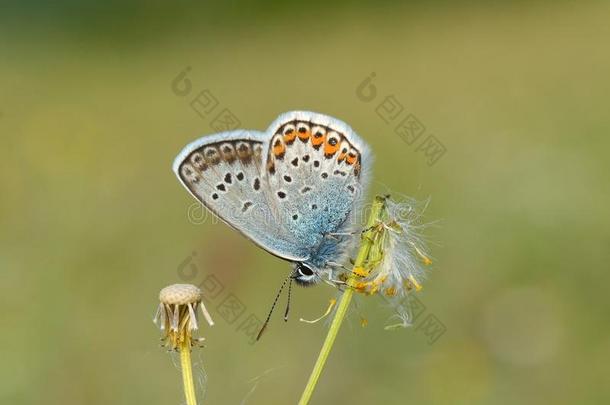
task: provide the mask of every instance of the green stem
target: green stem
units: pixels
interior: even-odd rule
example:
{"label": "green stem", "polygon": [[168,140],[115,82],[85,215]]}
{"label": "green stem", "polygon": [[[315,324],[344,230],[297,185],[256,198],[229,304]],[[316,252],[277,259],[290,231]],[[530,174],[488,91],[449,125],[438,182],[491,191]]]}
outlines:
{"label": "green stem", "polygon": [[182,375],[183,377],[184,391],[187,405],[196,405],[196,401],[195,390],[193,380],[193,376],[192,372],[190,338],[187,337],[181,342],[179,350],[180,352]]}
{"label": "green stem", "polygon": [[[342,295],[328,333],[303,393],[298,405],[307,405],[310,400],[334,343],[354,293],[352,288],[347,288]],[[367,231],[363,234],[362,239],[354,265],[354,268],[364,267],[373,243],[373,239],[369,237],[371,230],[378,222],[381,218],[385,203],[385,197],[377,196],[373,203],[370,215],[365,228]],[[348,280],[348,286],[351,286],[353,279],[353,274]]]}

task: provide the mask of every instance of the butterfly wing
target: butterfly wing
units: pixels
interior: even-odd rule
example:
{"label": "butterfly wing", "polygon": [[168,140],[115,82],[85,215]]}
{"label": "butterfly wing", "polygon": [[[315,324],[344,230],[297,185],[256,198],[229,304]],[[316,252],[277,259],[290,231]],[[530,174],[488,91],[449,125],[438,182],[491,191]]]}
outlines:
{"label": "butterfly wing", "polygon": [[263,155],[268,141],[268,135],[260,132],[240,130],[212,135],[201,138],[186,146],[174,161],[173,169],[182,184],[189,190],[191,194],[228,225],[234,228],[258,245],[273,254],[284,259],[294,261],[302,261],[308,258],[307,250],[295,239],[295,235],[289,232],[278,218],[281,214],[273,210],[274,205],[269,202],[273,195],[265,176]]}
{"label": "butterfly wing", "polygon": [[353,224],[356,211],[360,209],[367,186],[372,159],[368,146],[347,124],[334,118],[317,113],[302,111],[295,111],[281,115],[267,130],[269,141],[265,155],[265,173],[270,190],[276,190],[269,203],[275,206],[273,210],[282,214],[280,220],[295,238],[315,255],[317,250],[325,246],[330,249],[325,256],[331,256],[336,253],[333,249],[336,244],[325,244],[325,235],[344,231]]}

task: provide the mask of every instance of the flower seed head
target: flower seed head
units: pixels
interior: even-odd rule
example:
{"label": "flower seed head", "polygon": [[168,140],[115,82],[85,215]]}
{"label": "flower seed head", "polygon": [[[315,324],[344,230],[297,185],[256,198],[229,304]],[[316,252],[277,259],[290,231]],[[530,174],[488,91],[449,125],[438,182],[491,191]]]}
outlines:
{"label": "flower seed head", "polygon": [[[425,274],[425,267],[432,263],[426,252],[426,239],[422,234],[428,224],[422,222],[422,216],[427,203],[422,206],[414,200],[409,199],[405,201],[397,202],[387,198],[384,213],[379,223],[370,230],[370,237],[373,242],[368,258],[368,264],[364,267],[354,268],[351,273],[356,278],[352,285],[354,291],[367,295],[382,295],[394,308],[397,316],[400,320],[398,324],[387,327],[401,326],[405,327],[410,325],[412,317],[408,305],[404,304],[406,296],[412,291],[416,292],[422,289],[421,283]],[[347,274],[344,278],[349,278]]]}
{"label": "flower seed head", "polygon": [[171,350],[178,350],[185,344],[189,347],[203,339],[194,339],[191,334],[198,329],[197,311],[199,308],[211,327],[213,322],[202,301],[203,296],[201,290],[196,286],[189,284],[175,284],[164,288],[160,291],[159,296],[160,303],[153,321],[160,327],[164,334],[164,338]]}
{"label": "flower seed head", "polygon": [[202,297],[202,293],[199,288],[191,284],[173,284],[162,289],[159,294],[159,299],[161,303],[171,305],[178,305],[193,304],[201,301]]}

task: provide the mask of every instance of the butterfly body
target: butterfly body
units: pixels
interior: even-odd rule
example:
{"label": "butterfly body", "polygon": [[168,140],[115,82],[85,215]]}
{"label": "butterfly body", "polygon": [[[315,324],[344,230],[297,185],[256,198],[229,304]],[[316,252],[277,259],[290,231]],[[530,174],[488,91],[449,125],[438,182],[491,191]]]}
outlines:
{"label": "butterfly body", "polygon": [[345,123],[325,115],[303,111],[295,111],[280,115],[265,132],[242,130],[221,133],[204,137],[186,146],[176,159],[173,168],[183,185],[212,212],[262,248],[279,257],[295,264],[295,280],[303,285],[314,283],[330,275],[329,263],[342,261],[348,253],[353,238],[335,235],[349,233],[354,225],[355,215],[361,206],[368,182],[368,174],[372,161],[368,147]]}

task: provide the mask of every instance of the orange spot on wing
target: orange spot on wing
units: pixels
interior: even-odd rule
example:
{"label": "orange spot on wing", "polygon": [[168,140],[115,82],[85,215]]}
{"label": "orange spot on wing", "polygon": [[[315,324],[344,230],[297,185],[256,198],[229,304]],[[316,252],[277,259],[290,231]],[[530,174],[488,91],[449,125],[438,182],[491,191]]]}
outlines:
{"label": "orange spot on wing", "polygon": [[273,143],[272,151],[275,157],[277,158],[281,158],[284,156],[286,148],[285,144],[283,143],[281,137],[277,137]]}
{"label": "orange spot on wing", "polygon": [[298,136],[301,141],[306,142],[309,140],[310,135],[311,135],[309,130],[308,130],[304,132],[298,131]]}
{"label": "orange spot on wing", "polygon": [[346,162],[348,163],[346,164],[353,165],[357,160],[357,155],[353,153],[350,152],[347,156]]}
{"label": "orange spot on wing", "polygon": [[325,141],[325,135],[321,133],[317,134],[313,134],[315,135],[312,137],[312,144],[314,147],[318,147],[324,143]]}
{"label": "orange spot on wing", "polygon": [[[335,154],[339,148],[340,147],[339,142],[334,138],[329,138],[331,139],[327,139],[324,147],[324,151],[325,155],[331,156]],[[334,145],[331,143],[335,143]]]}
{"label": "orange spot on wing", "polygon": [[279,158],[280,157],[285,153],[285,148],[284,144],[281,144],[281,145],[273,147],[273,152],[275,156]]}
{"label": "orange spot on wing", "polygon": [[286,144],[290,144],[295,141],[296,136],[296,132],[294,130],[284,134],[283,138]]}
{"label": "orange spot on wing", "polygon": [[348,154],[342,151],[341,152],[338,157],[337,160],[338,163],[341,163],[344,159],[345,161],[345,159],[347,155]]}

